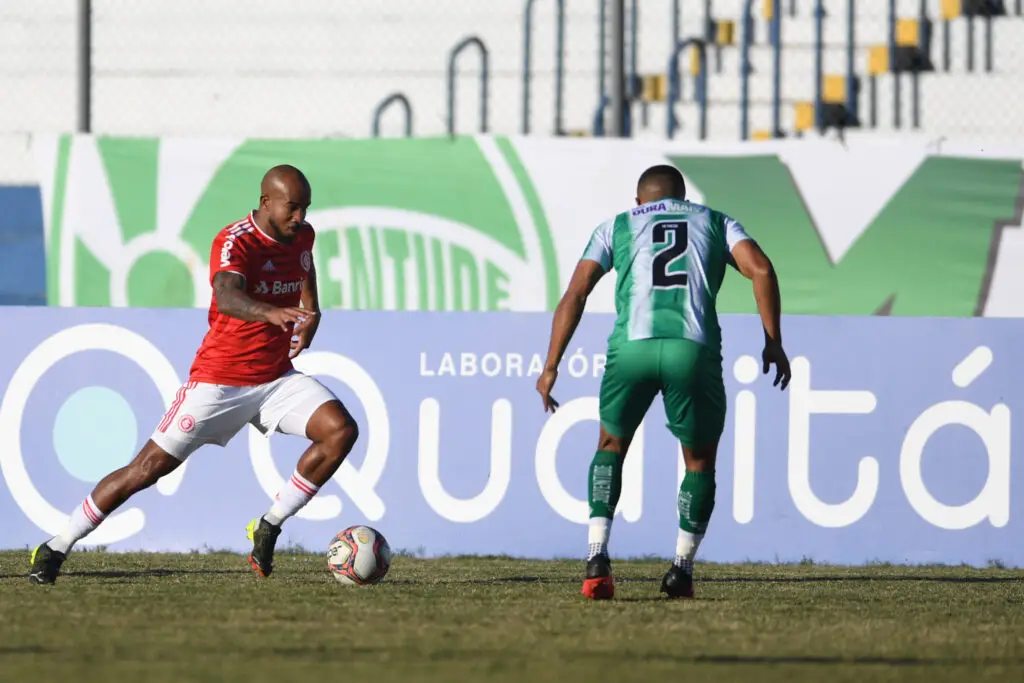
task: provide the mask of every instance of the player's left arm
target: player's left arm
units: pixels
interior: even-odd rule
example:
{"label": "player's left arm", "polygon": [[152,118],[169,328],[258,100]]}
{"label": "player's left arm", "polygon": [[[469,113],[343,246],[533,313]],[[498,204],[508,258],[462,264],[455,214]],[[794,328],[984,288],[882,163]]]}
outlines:
{"label": "player's left arm", "polygon": [[310,346],[317,332],[321,315],[318,293],[315,264],[311,263],[302,287],[301,300],[302,310],[311,312],[296,328],[291,344],[289,357],[293,358]]}
{"label": "player's left arm", "polygon": [[545,410],[555,411],[559,404],[549,395],[557,377],[558,367],[582,317],[589,296],[606,271],[603,265],[598,261],[585,258],[578,263],[567,288],[556,308],[554,314],[546,364],[537,384],[537,388],[543,398]]}

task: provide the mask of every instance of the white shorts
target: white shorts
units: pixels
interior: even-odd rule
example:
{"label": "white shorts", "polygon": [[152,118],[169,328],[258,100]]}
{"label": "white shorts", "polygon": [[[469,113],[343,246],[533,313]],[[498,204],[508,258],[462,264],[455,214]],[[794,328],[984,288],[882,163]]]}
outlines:
{"label": "white shorts", "polygon": [[150,438],[169,454],[182,461],[198,448],[207,444],[214,444],[224,447],[246,424],[251,424],[265,435],[275,431],[286,434],[305,437],[307,423],[317,409],[326,402],[337,399],[332,392],[312,377],[293,370],[274,381],[254,386],[229,386],[189,381],[179,389],[172,404]]}

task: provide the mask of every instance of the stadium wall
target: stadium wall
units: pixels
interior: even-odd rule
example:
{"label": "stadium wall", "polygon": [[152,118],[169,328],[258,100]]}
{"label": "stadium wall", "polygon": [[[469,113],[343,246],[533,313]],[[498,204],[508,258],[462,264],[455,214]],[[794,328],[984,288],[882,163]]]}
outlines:
{"label": "stadium wall", "polygon": [[[1010,466],[1021,433],[1023,320],[787,316],[783,326],[793,362],[793,383],[782,394],[759,372],[762,331],[757,316],[723,317],[725,382],[731,410],[719,451],[716,509],[700,556],[707,561],[933,563],[1024,566],[1020,539],[1024,517],[1024,469]],[[321,549],[344,526],[366,522],[381,530],[395,548],[422,554],[499,554],[542,558],[579,556],[586,548],[586,471],[597,441],[597,396],[611,314],[585,316],[554,390],[562,408],[548,416],[533,388],[546,347],[550,316],[541,314],[326,312],[313,349],[296,359],[297,369],[319,376],[351,408],[363,435],[350,458],[310,504],[285,525],[281,543]],[[127,462],[151,431],[184,378],[207,324],[204,310],[9,308],[1,333],[0,384],[6,388],[0,408],[0,548],[26,548],[63,529],[67,514],[109,470]],[[184,551],[208,548],[246,551],[245,523],[269,503],[306,444],[301,439],[274,434],[269,440],[248,427],[223,450],[207,446],[144,495],[134,499],[82,542],[83,547]],[[657,401],[630,448],[612,548],[615,557],[671,556],[677,532],[676,496],[683,463]]]}

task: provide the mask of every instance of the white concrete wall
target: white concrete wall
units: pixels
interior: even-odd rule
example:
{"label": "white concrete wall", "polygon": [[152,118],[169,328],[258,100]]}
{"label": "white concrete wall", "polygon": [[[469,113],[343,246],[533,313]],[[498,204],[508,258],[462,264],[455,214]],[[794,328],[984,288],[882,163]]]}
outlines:
{"label": "white concrete wall", "polygon": [[[490,130],[503,133],[517,133],[521,128],[523,0],[379,0],[359,3],[342,0],[94,0],[94,131],[111,135],[368,136],[374,105],[392,91],[404,91],[414,103],[416,135],[442,135],[446,125],[445,69],[448,50],[462,37],[478,34],[491,52]],[[75,1],[71,0],[0,0],[0,183],[32,180],[25,139],[32,131],[69,131],[75,127]],[[994,25],[996,74],[965,73],[965,23],[953,26],[953,72],[926,75],[922,85],[923,135],[1021,142],[1024,136],[1024,18],[1006,18]],[[598,0],[567,0],[565,128],[590,129],[598,96]],[[792,104],[813,94],[813,0],[798,0],[798,17],[784,16],[783,128],[792,127]],[[536,135],[553,131],[554,0],[536,0],[531,128]],[[710,138],[733,141],[739,134],[739,54],[736,48],[723,51],[723,72],[711,74]],[[671,0],[643,0],[640,10],[639,72],[664,72],[671,44]],[[771,50],[766,45],[767,29],[755,0],[757,45],[753,49],[751,127],[769,128],[771,120]],[[866,69],[868,46],[885,42],[888,31],[885,0],[858,0],[857,67]],[[826,69],[841,73],[845,63],[845,0],[826,0]],[[475,55],[467,52],[458,83],[457,127],[463,133],[476,129],[478,104]],[[649,106],[644,127],[639,106],[635,112],[636,136],[664,137],[665,108]],[[683,37],[699,34],[703,25],[703,0],[683,0]],[[879,80],[879,129],[891,134],[892,88],[890,76]],[[696,111],[689,101],[676,106],[683,125],[677,137],[696,136]],[[718,18],[738,18],[743,0],[715,0]],[[384,135],[402,132],[397,110],[384,118]],[[915,15],[918,0],[900,0],[901,15]],[[983,31],[979,21],[977,64],[980,70]],[[927,0],[932,16],[937,16],[939,0]],[[867,120],[867,92],[864,88],[861,115]],[[909,99],[904,101],[904,124],[909,124]],[[934,42],[937,60],[940,46],[938,31]]]}

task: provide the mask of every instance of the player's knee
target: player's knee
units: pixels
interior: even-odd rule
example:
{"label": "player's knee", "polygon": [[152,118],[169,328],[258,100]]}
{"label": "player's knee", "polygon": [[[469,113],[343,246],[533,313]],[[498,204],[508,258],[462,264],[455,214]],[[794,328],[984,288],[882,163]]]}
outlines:
{"label": "player's knee", "polygon": [[610,434],[602,427],[600,431],[598,447],[598,450],[610,452],[620,455],[624,455],[629,447],[629,440],[618,437]]}
{"label": "player's knee", "polygon": [[330,430],[324,440],[324,444],[332,455],[340,460],[345,458],[351,450],[359,436],[359,430],[357,424],[350,419],[339,423]]}

